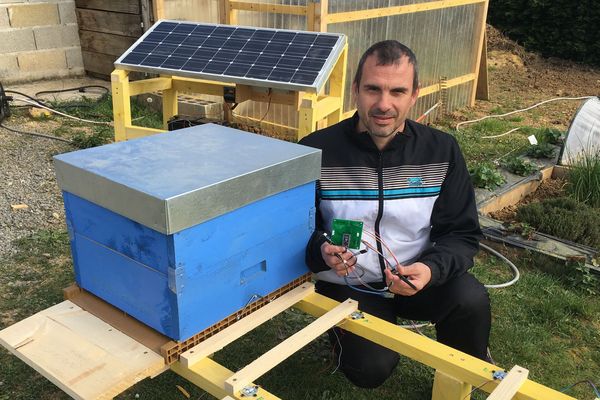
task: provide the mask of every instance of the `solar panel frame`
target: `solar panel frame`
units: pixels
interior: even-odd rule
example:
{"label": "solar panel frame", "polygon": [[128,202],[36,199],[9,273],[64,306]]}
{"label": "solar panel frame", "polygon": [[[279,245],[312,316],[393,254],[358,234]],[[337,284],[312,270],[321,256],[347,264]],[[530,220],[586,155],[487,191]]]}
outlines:
{"label": "solar panel frame", "polygon": [[[281,29],[251,27],[169,20],[159,20],[114,62],[115,67],[125,70],[186,77],[246,85],[298,91],[319,92],[326,82],[346,43],[345,35],[337,33],[311,32]],[[180,67],[184,57],[188,61]],[[294,78],[297,82],[286,81]],[[285,61],[278,66],[280,60]],[[309,54],[315,57],[305,57]]]}

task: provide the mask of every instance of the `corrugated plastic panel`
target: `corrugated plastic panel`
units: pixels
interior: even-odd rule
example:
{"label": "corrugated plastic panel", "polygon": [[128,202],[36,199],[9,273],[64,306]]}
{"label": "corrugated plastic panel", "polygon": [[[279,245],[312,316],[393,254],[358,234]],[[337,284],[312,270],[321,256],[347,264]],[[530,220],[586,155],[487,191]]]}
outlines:
{"label": "corrugated plastic panel", "polygon": [[[483,2],[458,7],[351,22],[328,25],[328,31],[342,33],[348,36],[349,49],[346,87],[345,112],[355,108],[351,99],[351,84],[360,56],[372,44],[379,40],[396,39],[412,48],[417,55],[421,87],[425,87],[439,83],[441,76],[450,79],[474,72],[479,38],[476,30],[483,8]],[[297,112],[293,107],[257,102],[246,102],[234,110],[236,114],[292,127],[297,126]],[[218,22],[218,0],[165,0],[166,17],[172,18],[180,12],[183,19],[204,21],[208,18],[214,18],[211,22]],[[307,26],[305,16],[238,11],[238,24],[262,27],[305,30]],[[425,3],[432,0],[329,0],[328,13],[335,13]],[[446,110],[451,111],[469,104],[473,83],[467,83],[448,89]],[[435,93],[420,98],[410,117],[416,118],[438,102],[440,94]],[[254,3],[278,4],[298,6],[306,6],[307,0],[255,0]],[[434,117],[441,111],[438,109],[430,115]]]}

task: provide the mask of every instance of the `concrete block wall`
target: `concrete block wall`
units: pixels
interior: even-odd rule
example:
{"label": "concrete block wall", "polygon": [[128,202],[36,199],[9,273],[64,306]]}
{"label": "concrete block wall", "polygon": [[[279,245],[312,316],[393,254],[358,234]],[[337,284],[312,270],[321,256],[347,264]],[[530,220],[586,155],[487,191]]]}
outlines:
{"label": "concrete block wall", "polygon": [[83,75],[84,71],[74,0],[55,0],[51,1],[31,0],[0,0],[0,82],[6,84],[36,80]]}

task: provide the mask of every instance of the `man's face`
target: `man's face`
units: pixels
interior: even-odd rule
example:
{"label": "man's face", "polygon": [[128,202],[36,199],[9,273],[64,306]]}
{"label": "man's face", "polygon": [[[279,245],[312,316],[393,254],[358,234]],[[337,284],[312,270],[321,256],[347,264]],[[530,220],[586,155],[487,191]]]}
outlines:
{"label": "man's face", "polygon": [[358,86],[353,84],[353,93],[355,97],[359,119],[359,131],[366,131],[370,133],[373,139],[380,149],[390,140],[396,132],[403,131],[406,118],[410,110],[417,100],[418,90],[413,91],[413,77],[414,71],[413,66],[408,63],[408,57],[403,57],[398,65],[377,65],[377,57],[375,53],[366,59],[363,68],[361,80]]}

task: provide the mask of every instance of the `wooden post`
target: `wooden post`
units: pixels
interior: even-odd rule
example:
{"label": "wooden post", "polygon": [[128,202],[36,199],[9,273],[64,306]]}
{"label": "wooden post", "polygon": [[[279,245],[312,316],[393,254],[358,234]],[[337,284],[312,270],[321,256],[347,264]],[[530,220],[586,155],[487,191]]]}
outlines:
{"label": "wooden post", "polygon": [[129,85],[128,71],[116,69],[112,72],[111,77],[114,126],[115,141],[122,141],[127,139],[126,134],[126,126],[131,126],[131,111]]}
{"label": "wooden post", "polygon": [[163,114],[163,126],[165,130],[168,130],[168,121],[174,116],[178,114],[178,93],[176,89],[172,88],[170,89],[162,90]]}
{"label": "wooden post", "polygon": [[317,122],[316,118],[317,112],[317,96],[314,94],[305,94],[305,97],[301,100],[298,116],[299,121],[298,128],[298,134],[297,141],[304,137],[316,130],[316,126]]}
{"label": "wooden post", "polygon": [[153,2],[153,11],[154,21],[157,21],[165,18],[164,7],[164,0],[152,0]]}
{"label": "wooden post", "polygon": [[220,20],[222,24],[237,25],[237,16],[238,10],[232,8],[230,0],[222,0],[220,6],[221,4],[220,13]]}
{"label": "wooden post", "polygon": [[143,26],[143,30],[144,32],[148,30],[152,25],[154,20],[154,18],[152,14],[152,9],[150,4],[150,0],[142,0],[140,1],[141,9],[141,15]]}
{"label": "wooden post", "polygon": [[346,43],[342,52],[329,78],[330,92],[330,96],[339,97],[339,109],[328,116],[327,119],[328,125],[331,125],[341,121],[344,104],[345,88],[347,65],[348,44]]}
{"label": "wooden post", "polygon": [[478,83],[477,81],[479,77],[481,62],[481,57],[483,53],[483,48],[485,39],[487,11],[488,10],[489,0],[485,0],[485,2],[481,6],[481,17],[478,22],[475,31],[478,36],[478,42],[474,62],[474,66],[473,68],[476,79],[473,85],[472,90],[470,101],[469,105],[474,106],[477,92]]}
{"label": "wooden post", "polygon": [[484,39],[481,56],[480,55],[479,72],[476,82],[476,99],[483,100],[489,100],[488,70],[487,59],[487,34],[485,34]]}
{"label": "wooden post", "polygon": [[456,379],[438,370],[435,371],[434,382],[432,392],[432,400],[466,400],[470,399],[471,388],[472,386],[466,383]]}
{"label": "wooden post", "polygon": [[320,32],[327,32],[327,21],[326,21],[328,9],[328,0],[309,0],[307,3],[307,30],[311,31]]}

